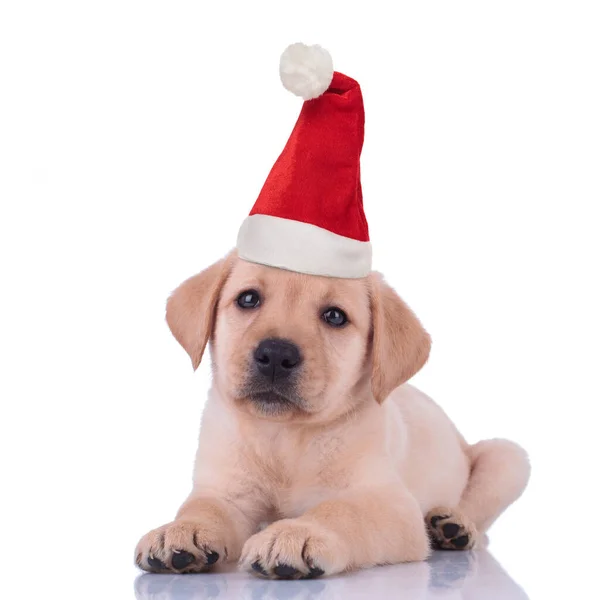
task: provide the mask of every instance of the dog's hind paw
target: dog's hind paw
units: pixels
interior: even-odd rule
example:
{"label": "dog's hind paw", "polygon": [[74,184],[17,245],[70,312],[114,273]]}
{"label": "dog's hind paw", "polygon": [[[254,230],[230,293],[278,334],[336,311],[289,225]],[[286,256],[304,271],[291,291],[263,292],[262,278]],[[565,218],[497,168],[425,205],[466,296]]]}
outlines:
{"label": "dog's hind paw", "polygon": [[433,546],[440,549],[455,550],[468,550],[473,548],[477,540],[477,532],[475,527],[471,521],[464,515],[455,509],[451,509],[444,507],[437,507],[430,511],[426,517],[426,523]]}

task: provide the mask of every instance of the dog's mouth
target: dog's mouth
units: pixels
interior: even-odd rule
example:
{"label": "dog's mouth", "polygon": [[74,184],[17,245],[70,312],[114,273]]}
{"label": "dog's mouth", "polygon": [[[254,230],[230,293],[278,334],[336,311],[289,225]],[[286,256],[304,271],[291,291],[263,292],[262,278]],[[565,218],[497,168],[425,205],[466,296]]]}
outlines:
{"label": "dog's mouth", "polygon": [[248,398],[253,402],[269,405],[282,404],[280,405],[289,404],[295,404],[289,399],[283,395],[274,391],[264,391],[262,392],[257,392],[249,395]]}
{"label": "dog's mouth", "polygon": [[242,389],[239,398],[251,403],[258,411],[267,415],[277,415],[291,410],[298,409],[302,410],[306,408],[304,400],[296,393],[293,386],[282,386],[276,385],[264,386],[260,386],[249,384]]}
{"label": "dog's mouth", "polygon": [[275,392],[261,392],[247,396],[253,407],[259,413],[268,417],[275,417],[290,413],[298,408],[296,404],[292,402],[287,398]]}

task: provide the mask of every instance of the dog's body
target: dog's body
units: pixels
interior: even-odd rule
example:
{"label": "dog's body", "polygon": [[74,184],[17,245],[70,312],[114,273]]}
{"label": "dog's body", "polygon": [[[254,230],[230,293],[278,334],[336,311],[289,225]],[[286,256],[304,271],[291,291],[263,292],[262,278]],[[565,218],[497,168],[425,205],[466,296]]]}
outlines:
{"label": "dog's body", "polygon": [[[520,447],[502,439],[468,445],[442,410],[431,399],[404,382],[420,369],[429,354],[429,338],[414,315],[393,291],[375,275],[354,281],[310,276],[248,263],[233,255],[181,285],[168,302],[167,319],[173,333],[198,366],[208,339],[212,340],[214,382],[203,417],[192,492],[174,522],[144,535],[136,551],[136,562],[149,571],[198,572],[220,561],[241,559],[241,564],[264,576],[286,578],[316,576],[372,565],[425,559],[430,551],[430,537],[438,547],[461,549],[473,548],[499,514],[521,494],[530,475],[527,457]],[[265,521],[273,523],[259,532],[259,525]]]}

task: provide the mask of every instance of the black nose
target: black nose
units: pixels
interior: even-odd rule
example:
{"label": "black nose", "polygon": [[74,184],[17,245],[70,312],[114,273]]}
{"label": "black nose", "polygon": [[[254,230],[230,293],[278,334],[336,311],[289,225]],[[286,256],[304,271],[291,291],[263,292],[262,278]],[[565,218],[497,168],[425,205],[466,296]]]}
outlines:
{"label": "black nose", "polygon": [[261,341],[254,353],[255,362],[260,373],[273,381],[287,377],[295,368],[299,366],[302,360],[300,352],[296,345],[286,340],[272,338]]}

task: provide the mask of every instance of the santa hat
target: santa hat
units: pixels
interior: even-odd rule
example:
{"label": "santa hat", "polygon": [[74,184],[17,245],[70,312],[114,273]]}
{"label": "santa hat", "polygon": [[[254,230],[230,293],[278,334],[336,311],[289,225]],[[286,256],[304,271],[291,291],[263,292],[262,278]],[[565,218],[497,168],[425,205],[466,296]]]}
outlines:
{"label": "santa hat", "polygon": [[280,63],[280,75],[284,87],[305,100],[299,118],[283,151],[272,168],[253,208],[239,230],[237,246],[239,256],[248,261],[308,274],[344,278],[358,278],[366,276],[371,270],[371,246],[363,207],[360,177],[360,160],[364,131],[364,111],[360,86],[355,80],[334,71],[331,56],[322,47],[293,44],[284,51]]}

